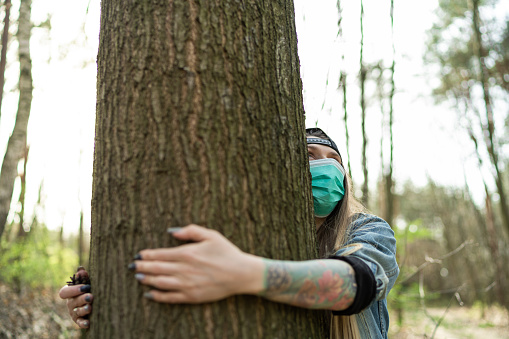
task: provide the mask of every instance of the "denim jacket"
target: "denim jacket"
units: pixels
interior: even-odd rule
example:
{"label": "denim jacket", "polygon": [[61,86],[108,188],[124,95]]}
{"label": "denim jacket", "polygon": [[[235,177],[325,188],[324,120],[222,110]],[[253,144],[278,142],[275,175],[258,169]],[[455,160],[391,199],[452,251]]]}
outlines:
{"label": "denim jacket", "polygon": [[[369,266],[376,280],[376,294],[375,298],[371,304],[361,312],[355,315],[360,333],[362,338],[367,338],[371,339],[380,338],[388,338],[389,317],[387,307],[387,296],[394,284],[399,274],[399,268],[396,261],[396,242],[393,231],[387,222],[376,216],[367,214],[360,214],[349,226],[347,230],[347,241],[345,245],[356,244],[360,244],[363,246],[355,252],[348,255],[360,259]],[[340,249],[336,252],[336,256],[339,256],[352,248],[350,247]]]}

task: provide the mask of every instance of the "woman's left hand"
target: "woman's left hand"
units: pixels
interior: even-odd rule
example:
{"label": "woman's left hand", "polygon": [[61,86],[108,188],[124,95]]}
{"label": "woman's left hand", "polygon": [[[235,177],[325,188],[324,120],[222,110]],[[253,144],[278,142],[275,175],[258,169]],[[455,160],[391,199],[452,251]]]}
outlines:
{"label": "woman's left hand", "polygon": [[202,303],[216,301],[235,294],[255,294],[262,290],[263,284],[264,265],[261,258],[243,252],[217,231],[194,225],[190,225],[172,233],[174,237],[180,240],[193,242],[172,248],[148,249],[140,251],[136,261],[128,267],[136,272],[135,278],[141,283],[158,289],[145,293],[146,298],[165,303]]}

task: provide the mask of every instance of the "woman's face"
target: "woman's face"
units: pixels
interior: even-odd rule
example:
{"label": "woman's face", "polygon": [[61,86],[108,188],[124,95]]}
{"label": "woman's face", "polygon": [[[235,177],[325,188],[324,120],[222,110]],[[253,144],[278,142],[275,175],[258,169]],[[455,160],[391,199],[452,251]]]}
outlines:
{"label": "woman's face", "polygon": [[[337,160],[342,166],[342,162],[341,158],[337,152],[331,148],[327,146],[319,144],[308,144],[308,155],[309,161],[330,158]],[[325,222],[326,218],[315,217],[315,223],[317,230]],[[316,138],[315,136],[310,138]]]}
{"label": "woman's face", "polygon": [[[316,160],[330,158],[337,160],[342,166],[342,162],[341,158],[337,152],[331,148],[325,145],[317,144],[309,144],[307,145],[308,149],[308,157],[310,161],[312,160]],[[315,138],[317,137],[312,137]]]}

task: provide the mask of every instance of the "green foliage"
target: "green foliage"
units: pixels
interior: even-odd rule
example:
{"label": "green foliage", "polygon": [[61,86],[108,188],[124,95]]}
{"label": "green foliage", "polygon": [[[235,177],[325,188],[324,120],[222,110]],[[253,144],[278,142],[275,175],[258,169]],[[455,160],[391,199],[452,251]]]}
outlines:
{"label": "green foliage", "polygon": [[[438,102],[450,99],[456,100],[461,99],[469,102],[473,99],[472,92],[477,83],[479,87],[480,78],[478,48],[472,18],[472,6],[470,1],[460,0],[440,0],[437,12],[437,19],[428,33],[427,50],[425,60],[427,64],[439,66],[440,85],[434,89],[433,94]],[[481,25],[480,30],[483,35],[483,47],[485,51],[484,59],[491,85],[509,92],[509,83],[507,76],[509,69],[509,54],[507,50],[509,31],[509,20],[495,18],[493,13],[502,9],[497,6],[498,1],[480,1],[481,11]]]}
{"label": "green foliage", "polygon": [[434,239],[431,231],[423,225],[423,220],[419,218],[410,222],[404,229],[397,228],[394,230],[397,241],[398,251],[400,250],[398,246],[402,246],[406,243],[411,243],[417,240],[422,239]]}
{"label": "green foliage", "polygon": [[479,324],[479,327],[482,328],[492,328],[496,326],[494,324],[490,322],[485,322],[487,323],[483,323]]}
{"label": "green foliage", "polygon": [[73,272],[78,261],[76,253],[70,249],[62,246],[58,239],[59,234],[48,230],[45,226],[38,226],[30,231],[27,235],[9,243],[2,237],[0,256],[0,281],[16,288],[56,288],[62,286],[68,279],[71,272]]}
{"label": "green foliage", "polygon": [[400,307],[404,309],[415,308],[419,307],[419,287],[417,283],[413,283],[409,285],[405,285],[396,283],[388,296],[388,302],[392,307],[396,308]]}

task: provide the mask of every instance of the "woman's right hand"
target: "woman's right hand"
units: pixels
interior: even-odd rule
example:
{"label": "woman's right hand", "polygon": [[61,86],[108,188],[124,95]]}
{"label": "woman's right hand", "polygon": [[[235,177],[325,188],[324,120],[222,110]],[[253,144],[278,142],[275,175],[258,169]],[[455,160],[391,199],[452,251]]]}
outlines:
{"label": "woman's right hand", "polygon": [[81,285],[64,286],[59,292],[59,296],[67,301],[67,305],[68,311],[74,322],[81,328],[89,328],[91,322],[85,317],[92,312],[92,308],[93,296],[90,292],[90,285],[86,285],[80,284]]}

